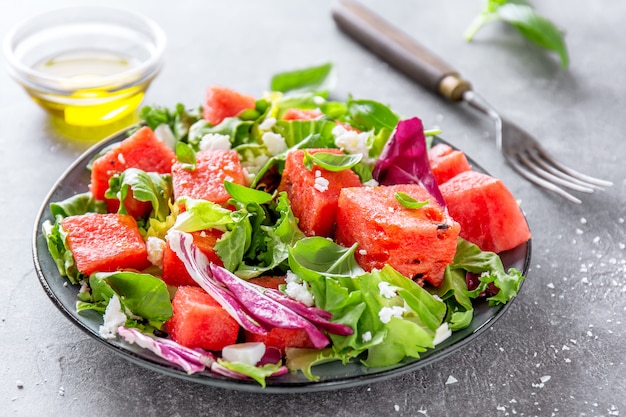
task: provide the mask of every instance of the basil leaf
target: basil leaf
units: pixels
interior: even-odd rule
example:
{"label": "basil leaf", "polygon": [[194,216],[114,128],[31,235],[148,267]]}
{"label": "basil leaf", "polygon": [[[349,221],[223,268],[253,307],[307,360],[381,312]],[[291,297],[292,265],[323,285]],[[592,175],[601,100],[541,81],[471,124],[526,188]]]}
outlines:
{"label": "basil leaf", "polygon": [[415,199],[409,195],[403,192],[396,192],[394,195],[395,199],[399,202],[399,204],[406,208],[413,209],[418,209],[430,203],[428,200],[424,201],[419,201]]}
{"label": "basil leaf", "polygon": [[224,187],[231,197],[240,202],[246,204],[253,202],[259,204],[265,204],[272,200],[273,196],[268,193],[238,184],[233,183],[229,181],[224,181]]}
{"label": "basil leaf", "polygon": [[313,164],[318,166],[328,171],[335,172],[343,171],[352,168],[360,162],[363,156],[362,154],[339,154],[327,152],[319,152],[312,154],[305,150],[304,153],[304,165],[310,170]]}
{"label": "basil leaf", "polygon": [[322,237],[310,237],[299,240],[289,251],[289,266],[298,276],[305,280],[309,277],[315,277],[319,275],[338,277],[355,277],[365,273],[357,263],[354,257],[354,253],[356,249],[356,244],[349,248],[342,247],[332,241]]}
{"label": "basil leaf", "polygon": [[396,127],[400,119],[398,115],[393,112],[388,106],[372,100],[357,100],[349,99],[346,103],[349,114],[355,127],[362,131],[374,130],[376,133],[385,128],[391,131]]}
{"label": "basil leaf", "polygon": [[285,92],[296,90],[300,90],[317,92],[331,89],[327,86],[333,67],[331,63],[327,63],[322,65],[298,70],[285,72],[274,75],[271,80],[270,87],[272,91]]}
{"label": "basil leaf", "polygon": [[195,153],[191,147],[187,144],[183,142],[177,142],[175,150],[178,161],[183,165],[184,169],[191,171],[195,170],[196,164],[196,160]]}
{"label": "basil leaf", "polygon": [[466,31],[464,36],[467,41],[471,41],[477,32],[485,25],[495,21],[503,21],[509,23],[519,31],[521,35],[530,41],[543,48],[555,52],[559,55],[562,68],[566,70],[569,65],[569,57],[564,39],[563,34],[551,21],[537,13],[529,3],[523,0],[490,0],[485,3],[485,6],[480,14],[475,18]]}

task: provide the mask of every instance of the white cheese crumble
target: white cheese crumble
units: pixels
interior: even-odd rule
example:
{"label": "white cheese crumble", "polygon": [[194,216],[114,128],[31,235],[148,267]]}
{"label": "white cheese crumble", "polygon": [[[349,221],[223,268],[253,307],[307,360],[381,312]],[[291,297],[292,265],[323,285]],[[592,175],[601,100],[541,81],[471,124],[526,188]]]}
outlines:
{"label": "white cheese crumble", "polygon": [[381,281],[378,285],[379,292],[382,297],[389,299],[397,295],[397,290],[398,288],[385,281]]}
{"label": "white cheese crumble", "polygon": [[369,152],[367,144],[370,134],[369,132],[359,132],[352,130],[347,130],[344,126],[338,125],[333,128],[332,133],[335,137],[335,143],[337,147],[351,154],[362,154],[365,162],[369,160],[368,156]]}
{"label": "white cheese crumble", "polygon": [[99,328],[99,332],[100,336],[106,339],[112,339],[116,337],[117,331],[118,328],[126,323],[127,318],[122,309],[119,298],[114,294],[109,301],[103,317],[104,322]]}
{"label": "white cheese crumble", "polygon": [[270,155],[276,155],[281,153],[287,150],[286,140],[279,134],[271,132],[265,132],[262,136],[262,142],[266,147]]}
{"label": "white cheese crumble", "polygon": [[365,256],[367,255],[367,251],[364,249],[360,249],[358,252],[360,255]]}
{"label": "white cheese crumble", "polygon": [[366,332],[362,334],[362,340],[365,344],[366,343],[372,340],[372,335],[370,331],[366,331]]}
{"label": "white cheese crumble", "polygon": [[204,135],[200,141],[199,146],[200,150],[206,151],[211,150],[231,150],[231,145],[230,136],[216,133],[209,133]]}
{"label": "white cheese crumble", "polygon": [[373,187],[375,187],[379,185],[378,181],[375,180],[375,179],[371,179],[363,183],[364,186]]}
{"label": "white cheese crumble", "polygon": [[284,291],[287,296],[308,306],[308,307],[312,307],[314,304],[314,297],[308,289],[307,284],[301,280],[298,276],[291,271],[288,271],[285,280],[287,284]]}
{"label": "white cheese crumble", "polygon": [[330,184],[329,180],[321,176],[319,176],[315,178],[314,184],[314,188],[320,192],[324,192],[328,190]]}
{"label": "white cheese crumble", "polygon": [[123,154],[121,153],[119,153],[117,158],[120,163],[125,164],[125,159]]}
{"label": "white cheese crumble", "polygon": [[276,119],[272,117],[268,117],[258,126],[260,130],[264,131],[268,131],[272,129],[274,127],[276,123]]}
{"label": "white cheese crumble", "polygon": [[379,318],[383,324],[389,323],[392,317],[401,318],[405,310],[405,308],[397,306],[391,307],[382,307],[378,314]]}
{"label": "white cheese crumble", "polygon": [[458,381],[454,376],[450,375],[446,381],[446,385],[457,383]]}
{"label": "white cheese crumble", "polygon": [[165,240],[159,238],[154,236],[151,236],[147,238],[146,244],[148,255],[148,260],[154,265],[160,267],[162,266],[163,255],[165,250],[166,244]]}
{"label": "white cheese crumble", "polygon": [[448,324],[447,322],[443,322],[437,329],[434,337],[433,344],[436,345],[440,344],[442,342],[448,338],[452,335],[452,331],[449,329]]}
{"label": "white cheese crumble", "polygon": [[160,124],[154,131],[154,132],[158,139],[172,149],[174,149],[176,144],[176,139],[169,125],[167,124]]}

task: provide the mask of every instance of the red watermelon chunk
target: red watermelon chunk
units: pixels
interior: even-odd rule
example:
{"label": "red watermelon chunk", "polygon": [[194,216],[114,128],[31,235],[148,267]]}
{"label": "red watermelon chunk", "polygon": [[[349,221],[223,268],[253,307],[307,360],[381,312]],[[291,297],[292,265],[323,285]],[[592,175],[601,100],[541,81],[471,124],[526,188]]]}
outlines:
{"label": "red watermelon chunk", "polygon": [[441,143],[434,146],[429,150],[428,155],[432,171],[438,184],[442,184],[458,174],[472,169],[465,155],[462,151],[456,150],[445,144]]}
{"label": "red watermelon chunk", "polygon": [[284,113],[282,118],[287,121],[296,120],[314,120],[322,117],[323,113],[316,109],[306,109],[288,108]]}
{"label": "red watermelon chunk", "polygon": [[264,335],[256,334],[247,331],[245,332],[246,342],[259,342],[264,343],[266,347],[272,347],[278,349],[284,356],[286,348],[290,347],[297,348],[315,348],[304,329],[296,329],[274,328]]}
{"label": "red watermelon chunk", "polygon": [[[341,191],[338,202],[336,240],[339,244],[348,247],[357,242],[356,260],[365,270],[380,269],[387,263],[402,274],[419,282],[426,281],[437,287],[441,284],[446,265],[452,262],[455,254],[460,227],[434,200],[422,186],[414,184],[373,187],[346,188]],[[417,209],[404,208],[395,198],[396,192],[404,192],[420,202],[428,200],[429,204]]]}
{"label": "red watermelon chunk", "polygon": [[211,201],[223,205],[229,200],[230,196],[223,185],[225,180],[238,184],[247,185],[247,177],[241,164],[238,153],[234,150],[204,150],[196,153],[196,166],[194,170],[187,170],[182,163],[176,162],[172,167],[172,178],[175,199],[183,196]]}
{"label": "red watermelon chunk", "polygon": [[[109,187],[109,180],[112,176],[129,168],[137,168],[147,172],[156,172],[162,174],[170,173],[175,154],[167,145],[160,141],[151,129],[147,127],[143,127],[98,158],[92,163],[90,190],[96,200],[105,200],[105,193]],[[133,213],[134,207],[132,202],[125,201],[129,214],[138,215],[145,214],[146,208],[145,204],[151,209],[151,203],[144,203],[137,202],[138,213]],[[108,212],[117,212],[119,205],[119,201],[112,199],[106,199]]]}
{"label": "red watermelon chunk", "polygon": [[498,253],[511,249],[528,240],[531,236],[527,222],[514,197],[501,181],[488,175],[474,171],[466,171],[456,176],[440,186],[450,214],[455,220],[461,224],[461,237],[477,245],[484,251],[489,251]]}
{"label": "red watermelon chunk", "polygon": [[191,348],[200,348],[212,351],[220,351],[226,346],[236,343],[239,330],[239,325],[222,306],[200,287],[182,286],[177,289],[172,301],[173,315],[166,323],[166,328],[173,340],[182,345]]}
{"label": "red watermelon chunk", "polygon": [[78,269],[82,273],[89,275],[95,272],[109,272],[126,269],[142,270],[150,265],[145,243],[139,232],[135,219],[129,215],[117,214],[109,214],[87,213],[88,214],[66,217],[61,222],[61,226],[68,234],[68,246],[72,253]]}
{"label": "red watermelon chunk", "polygon": [[[329,237],[333,235],[337,209],[337,203],[341,189],[347,187],[357,187],[362,186],[359,177],[350,169],[337,172],[328,171],[315,165],[310,170],[306,168],[303,161],[305,155],[302,149],[288,153],[278,191],[286,191],[295,217],[299,219],[299,228],[308,236],[320,236]],[[342,153],[339,149],[306,149],[310,153],[323,152]]]}
{"label": "red watermelon chunk", "polygon": [[[189,274],[184,264],[177,254],[173,251],[168,243],[165,247],[163,254],[162,267],[162,278],[165,283],[172,286],[199,286]],[[215,242],[222,236],[223,232],[216,229],[211,229],[204,231],[192,232],[193,240],[194,244],[199,248],[201,252],[205,254],[209,261],[223,267],[223,263],[214,250]]]}
{"label": "red watermelon chunk", "polygon": [[222,122],[225,118],[238,116],[243,111],[247,109],[254,109],[256,104],[256,97],[244,95],[234,90],[228,88],[217,86],[210,86],[207,90],[205,98],[205,103],[203,109],[203,118],[208,121],[211,125],[217,125]]}

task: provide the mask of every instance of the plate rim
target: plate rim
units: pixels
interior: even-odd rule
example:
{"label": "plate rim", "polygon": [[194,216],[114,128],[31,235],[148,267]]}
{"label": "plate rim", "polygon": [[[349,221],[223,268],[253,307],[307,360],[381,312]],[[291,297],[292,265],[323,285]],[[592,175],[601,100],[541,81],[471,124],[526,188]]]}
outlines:
{"label": "plate rim", "polygon": [[[149,351],[138,349],[133,349],[131,345],[124,342],[113,342],[101,337],[85,323],[90,317],[80,316],[60,299],[50,283],[42,265],[40,252],[43,248],[44,256],[50,256],[41,229],[53,197],[67,178],[79,168],[84,169],[89,161],[105,148],[124,139],[131,130],[137,128],[140,124],[122,130],[94,144],[81,154],[57,179],[46,195],[38,211],[32,234],[32,254],[35,271],[42,288],[50,300],[68,320],[88,335],[127,360],[152,371],[157,371],[169,376],[208,386],[247,392],[279,394],[314,392],[342,389],[383,381],[413,372],[445,358],[469,345],[502,317],[519,295],[525,280],[521,284],[517,295],[506,304],[487,308],[492,314],[467,335],[451,344],[438,349],[436,347],[427,351],[426,357],[415,359],[403,360],[400,364],[385,368],[365,368],[381,370],[354,376],[348,375],[322,381],[311,381],[306,378],[297,382],[277,382],[267,379],[267,385],[263,387],[254,381],[240,380],[233,379],[207,372],[188,374],[180,368],[166,362]],[[522,259],[518,259],[522,264],[521,274],[527,278],[532,252],[532,238],[513,250],[518,250],[525,245],[525,252]],[[478,164],[465,153],[473,169],[490,175],[483,167]],[[61,286],[69,288],[76,287],[56,271],[51,272],[64,281]],[[442,143],[457,149],[443,138],[435,136],[432,143]],[[476,319],[474,315],[472,322]]]}

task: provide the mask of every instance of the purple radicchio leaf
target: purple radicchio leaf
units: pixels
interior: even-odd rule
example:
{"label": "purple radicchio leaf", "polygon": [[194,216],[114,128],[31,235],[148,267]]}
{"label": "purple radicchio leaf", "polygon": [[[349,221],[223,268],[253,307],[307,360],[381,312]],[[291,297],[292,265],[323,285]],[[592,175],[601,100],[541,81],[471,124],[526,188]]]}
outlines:
{"label": "purple radicchio leaf", "polygon": [[330,341],[326,335],[322,332],[311,322],[289,308],[270,298],[263,294],[263,291],[259,289],[254,285],[238,277],[222,267],[212,264],[210,268],[214,278],[219,282],[227,287],[253,317],[262,324],[272,327],[276,327],[288,329],[304,329],[308,336],[314,347],[320,349],[328,345]]}
{"label": "purple radicchio leaf", "polygon": [[445,208],[445,202],[431,169],[428,157],[428,153],[422,121],[415,117],[410,119],[400,121],[382,151],[373,171],[373,177],[380,185],[411,184],[420,184],[433,196],[439,205]]}
{"label": "purple radicchio leaf", "polygon": [[214,279],[210,266],[210,262],[204,253],[201,252],[193,242],[193,237],[187,233],[173,230],[168,233],[168,240],[171,248],[181,260],[192,278],[209,294],[239,323],[242,328],[256,334],[267,334],[267,329],[250,316],[239,300],[229,291]]}
{"label": "purple radicchio leaf", "polygon": [[270,298],[287,307],[313,323],[318,327],[330,333],[342,336],[347,336],[353,334],[353,330],[351,327],[344,324],[334,323],[328,321],[332,316],[328,311],[313,307],[310,307],[285,295],[281,292],[273,289],[262,288],[263,293]]}
{"label": "purple radicchio leaf", "polygon": [[136,329],[123,327],[118,327],[118,334],[127,342],[131,344],[135,343],[139,346],[152,352],[171,363],[179,366],[189,374],[203,371],[207,367],[211,367],[216,361],[215,357],[209,352],[191,349],[181,345],[169,339],[152,336],[141,332]]}

